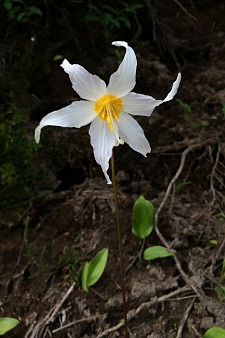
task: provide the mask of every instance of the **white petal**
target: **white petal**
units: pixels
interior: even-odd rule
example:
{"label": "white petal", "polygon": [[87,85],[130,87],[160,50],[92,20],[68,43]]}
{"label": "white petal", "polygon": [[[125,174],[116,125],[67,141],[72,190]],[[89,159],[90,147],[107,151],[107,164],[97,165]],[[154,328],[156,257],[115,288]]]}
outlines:
{"label": "white petal", "polygon": [[122,46],[126,48],[126,52],[124,58],[117,71],[111,75],[108,87],[107,88],[108,93],[116,96],[121,97],[129,93],[134,87],[136,83],[136,73],[137,61],[136,56],[132,48],[128,46],[127,42],[117,41],[112,43],[113,45],[118,46]]}
{"label": "white petal", "polygon": [[[98,164],[101,165],[103,172],[106,178],[108,184],[112,183],[107,172],[107,171],[109,167],[109,160],[112,156],[112,148],[117,144],[117,140],[114,132],[110,131],[109,126],[107,122],[99,118],[97,118],[92,122],[90,127],[89,132],[91,139],[91,143],[93,147],[95,159]],[[114,128],[118,128],[116,124],[114,124]]]}
{"label": "white petal", "polygon": [[178,75],[176,81],[174,82],[171,90],[163,101],[164,102],[166,102],[172,100],[173,98],[176,94],[180,84],[181,78],[181,73],[178,73]]}
{"label": "white petal", "polygon": [[151,149],[149,143],[144,134],[143,130],[136,120],[131,116],[124,112],[120,114],[119,121],[119,135],[121,139],[128,143],[131,148],[136,151],[144,155],[144,156],[151,151]]}
{"label": "white petal", "polygon": [[70,127],[74,127],[79,128],[90,123],[97,116],[94,110],[94,103],[85,101],[77,101],[57,111],[52,112],[43,117],[35,131],[35,139],[38,144],[40,140],[41,129],[46,126],[50,126]]}
{"label": "white petal", "polygon": [[124,110],[126,112],[133,115],[150,116],[156,106],[160,106],[159,105],[164,102],[161,100],[156,100],[152,97],[147,95],[137,94],[133,92],[131,92],[122,98]]}
{"label": "white petal", "polygon": [[106,85],[104,81],[100,79],[97,75],[93,75],[89,73],[86,69],[81,66],[77,64],[72,65],[65,59],[61,65],[65,72],[69,74],[71,82],[72,82],[72,88],[78,93],[81,98],[92,101],[95,101],[100,98],[104,95],[106,94]]}

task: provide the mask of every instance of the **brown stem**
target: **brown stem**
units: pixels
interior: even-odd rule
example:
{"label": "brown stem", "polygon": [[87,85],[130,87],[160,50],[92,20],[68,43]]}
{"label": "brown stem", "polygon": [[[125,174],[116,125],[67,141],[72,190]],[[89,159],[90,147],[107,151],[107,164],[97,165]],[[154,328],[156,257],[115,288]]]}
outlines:
{"label": "brown stem", "polygon": [[114,195],[115,206],[116,218],[117,225],[118,245],[119,249],[120,267],[121,288],[122,292],[123,308],[123,314],[125,331],[124,334],[125,338],[129,338],[128,323],[127,319],[126,300],[125,292],[124,273],[123,252],[123,248],[121,234],[120,216],[119,211],[118,199],[117,194],[117,190],[115,174],[115,173],[114,152],[112,152],[111,164],[112,172],[112,179]]}

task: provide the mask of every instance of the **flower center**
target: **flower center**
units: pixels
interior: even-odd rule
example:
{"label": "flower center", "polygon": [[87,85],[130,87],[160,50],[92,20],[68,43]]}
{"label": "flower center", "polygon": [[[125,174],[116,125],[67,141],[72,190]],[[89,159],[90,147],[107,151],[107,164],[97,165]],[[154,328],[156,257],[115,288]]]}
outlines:
{"label": "flower center", "polygon": [[117,97],[110,94],[105,94],[105,95],[95,102],[95,111],[101,119],[106,120],[108,122],[110,130],[113,131],[115,130],[113,123],[114,118],[115,119],[119,122],[119,116],[122,109],[123,111],[123,103],[122,99]]}

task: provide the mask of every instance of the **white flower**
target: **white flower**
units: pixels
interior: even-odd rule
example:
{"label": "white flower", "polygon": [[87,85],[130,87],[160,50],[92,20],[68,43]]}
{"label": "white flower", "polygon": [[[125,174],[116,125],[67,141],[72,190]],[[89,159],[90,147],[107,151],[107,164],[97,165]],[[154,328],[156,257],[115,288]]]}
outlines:
{"label": "white flower", "polygon": [[107,173],[109,166],[109,160],[112,155],[112,148],[117,145],[126,142],[131,148],[145,156],[151,151],[149,143],[145,136],[142,128],[131,115],[150,116],[156,106],[172,99],[178,90],[181,78],[180,72],[174,82],[171,90],[164,100],[156,100],[152,97],[131,92],[136,83],[136,73],[137,61],[136,56],[133,50],[126,42],[120,41],[111,43],[116,46],[122,46],[126,48],[126,52],[124,58],[117,71],[111,75],[108,86],[97,76],[91,74],[81,66],[77,64],[72,65],[65,59],[61,65],[65,72],[69,74],[73,89],[76,91],[83,100],[75,102],[57,111],[50,113],[43,118],[35,131],[35,139],[38,144],[40,139],[41,129],[47,125],[66,127],[74,127],[78,128],[91,123],[89,132],[96,162],[101,166],[108,183],[112,183]]}

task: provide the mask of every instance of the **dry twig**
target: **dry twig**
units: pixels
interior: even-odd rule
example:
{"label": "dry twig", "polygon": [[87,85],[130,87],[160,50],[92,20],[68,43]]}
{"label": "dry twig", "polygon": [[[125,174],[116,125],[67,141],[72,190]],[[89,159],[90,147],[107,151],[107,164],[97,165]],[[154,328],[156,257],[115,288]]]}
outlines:
{"label": "dry twig", "polygon": [[218,165],[220,153],[220,144],[218,141],[218,147],[217,151],[216,158],[212,171],[211,175],[210,176],[210,186],[212,193],[213,197],[211,202],[211,206],[213,206],[216,200],[216,191],[214,187],[214,178],[216,174],[216,170]]}
{"label": "dry twig", "polygon": [[182,336],[181,337],[183,329],[188,317],[193,305],[195,301],[195,298],[194,298],[191,303],[187,308],[181,320],[178,330],[176,337],[177,338],[181,338]]}
{"label": "dry twig", "polygon": [[[147,302],[142,303],[137,309],[134,309],[128,312],[128,322],[135,318],[137,315],[138,314],[145,309],[147,309],[154,305],[158,303],[163,302],[174,296],[183,292],[189,291],[191,289],[187,286],[185,286],[183,287],[178,289],[166,295],[164,295],[158,298],[156,297]],[[123,324],[122,322],[108,329],[107,329],[98,335],[96,338],[101,338],[106,336],[110,333],[114,332],[122,327],[123,327],[124,323]]]}
{"label": "dry twig", "polygon": [[212,275],[213,273],[214,267],[217,260],[218,260],[219,256],[220,255],[222,250],[223,250],[225,243],[225,239],[224,239],[221,244],[218,250],[217,251],[216,256],[215,256],[209,269],[209,271]]}
{"label": "dry twig", "polygon": [[187,11],[187,9],[177,0],[173,0],[181,9],[185,14],[195,21],[197,21],[197,18],[195,17]]}
{"label": "dry twig", "polygon": [[176,173],[170,182],[167,188],[165,195],[156,212],[155,217],[154,230],[155,228],[156,233],[160,240],[167,249],[174,253],[174,258],[176,266],[178,270],[187,284],[188,285],[192,288],[195,293],[200,297],[202,296],[202,292],[198,289],[188,276],[183,270],[181,266],[180,262],[175,254],[175,252],[171,249],[171,245],[169,244],[161,233],[158,228],[158,223],[159,215],[161,212],[174,186],[184,167],[187,155],[192,151],[198,148],[203,146],[202,142],[201,144],[190,145],[189,147],[185,149],[181,155],[181,161],[178,169]]}
{"label": "dry twig", "polygon": [[58,314],[59,309],[60,309],[66,300],[72,292],[74,290],[75,284],[74,282],[66,292],[62,298],[56,305],[53,309],[51,309],[45,317],[38,322],[35,326],[32,324],[29,329],[24,338],[43,338],[44,336],[44,332],[47,326],[52,322],[54,322],[54,321]]}

